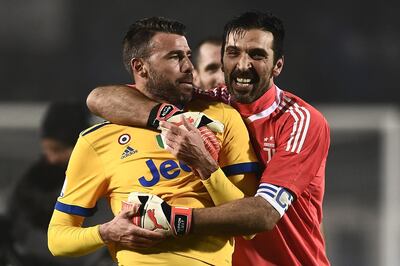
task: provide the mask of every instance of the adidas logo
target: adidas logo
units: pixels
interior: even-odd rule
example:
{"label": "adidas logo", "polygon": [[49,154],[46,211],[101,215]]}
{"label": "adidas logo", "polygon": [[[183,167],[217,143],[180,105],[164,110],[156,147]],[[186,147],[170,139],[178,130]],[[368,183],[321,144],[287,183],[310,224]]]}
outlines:
{"label": "adidas logo", "polygon": [[132,148],[129,146],[128,145],[122,154],[120,158],[121,159],[123,159],[127,157],[136,153],[137,153],[137,150]]}

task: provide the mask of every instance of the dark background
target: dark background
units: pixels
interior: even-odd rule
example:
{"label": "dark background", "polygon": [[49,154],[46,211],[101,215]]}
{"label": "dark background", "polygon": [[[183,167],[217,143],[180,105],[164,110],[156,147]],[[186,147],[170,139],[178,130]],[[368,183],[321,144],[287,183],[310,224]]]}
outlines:
{"label": "dark background", "polygon": [[[326,175],[326,190],[324,206],[324,224],[328,255],[333,265],[397,265],[400,234],[398,223],[400,217],[385,215],[385,207],[398,205],[399,201],[385,201],[388,190],[387,180],[400,180],[396,159],[400,152],[400,110],[397,77],[400,73],[400,2],[376,1],[245,1],[185,1],[181,0],[159,1],[129,1],[123,0],[105,1],[41,0],[0,0],[0,214],[4,212],[13,187],[30,164],[40,153],[38,129],[42,115],[48,103],[52,101],[69,99],[84,100],[92,88],[100,85],[130,82],[128,73],[124,70],[121,57],[121,41],[130,24],[144,17],[163,16],[178,20],[187,25],[189,43],[193,48],[202,38],[221,35],[224,23],[236,15],[248,10],[271,11],[283,19],[286,29],[285,54],[285,66],[283,72],[276,82],[282,89],[287,89],[315,105],[324,113],[331,127],[331,143]],[[46,242],[44,238],[37,246],[48,254]],[[388,216],[394,221],[389,229],[386,223]],[[394,186],[394,196],[400,195],[399,186]]]}
{"label": "dark background", "polygon": [[137,19],[150,16],[163,16],[179,20],[187,25],[189,43],[193,48],[200,39],[212,35],[220,35],[225,22],[234,16],[248,10],[271,11],[283,19],[287,33],[285,48],[286,52],[285,68],[277,82],[281,88],[285,88],[313,103],[400,103],[400,95],[396,79],[399,71],[400,49],[400,21],[399,16],[400,2],[391,3],[383,1],[248,1],[185,1],[181,0],[167,1],[80,1],[54,0],[26,1],[20,0],[0,0],[0,101],[47,101],[63,99],[81,99],[86,97],[89,91],[97,85],[129,82],[129,77],[123,67],[121,57],[121,41],[129,25]]}

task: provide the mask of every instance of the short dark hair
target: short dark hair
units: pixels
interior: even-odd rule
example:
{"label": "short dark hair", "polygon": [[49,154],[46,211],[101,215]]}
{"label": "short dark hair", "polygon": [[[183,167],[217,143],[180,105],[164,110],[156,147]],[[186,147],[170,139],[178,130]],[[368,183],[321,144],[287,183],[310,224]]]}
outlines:
{"label": "short dark hair", "polygon": [[217,46],[221,46],[222,44],[222,40],[220,37],[210,36],[212,37],[208,37],[200,41],[195,48],[193,54],[192,59],[194,64],[196,68],[198,67],[200,51],[201,46],[208,43]]}
{"label": "short dark hair", "polygon": [[283,23],[279,18],[268,12],[250,11],[252,12],[246,12],[234,18],[225,25],[224,30],[222,42],[221,55],[223,59],[226,42],[228,37],[230,33],[243,30],[258,29],[265,31],[271,32],[274,38],[273,43],[274,59],[274,63],[284,55],[283,47],[285,32],[284,28]]}
{"label": "short dark hair", "polygon": [[150,42],[152,38],[155,34],[159,32],[177,34],[185,37],[185,31],[186,27],[181,23],[177,21],[171,20],[161,17],[152,17],[150,18],[145,18],[137,21],[131,25],[123,40],[123,62],[126,69],[129,73],[132,73],[130,63],[133,58],[146,58],[150,56],[150,52],[149,48]]}

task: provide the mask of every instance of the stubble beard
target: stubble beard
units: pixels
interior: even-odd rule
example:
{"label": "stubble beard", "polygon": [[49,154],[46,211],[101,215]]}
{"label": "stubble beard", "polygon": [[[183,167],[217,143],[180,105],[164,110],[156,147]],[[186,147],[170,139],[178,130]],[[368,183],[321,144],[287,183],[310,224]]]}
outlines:
{"label": "stubble beard", "polygon": [[253,84],[253,86],[252,90],[244,94],[242,94],[234,90],[232,84],[234,81],[232,77],[232,73],[230,74],[225,72],[224,76],[229,93],[233,96],[233,101],[234,101],[245,104],[249,104],[255,101],[264,95],[269,88],[271,84],[267,84],[262,87],[264,88],[260,88],[261,84],[260,79],[258,79],[258,82]]}
{"label": "stubble beard", "polygon": [[149,71],[149,78],[147,83],[146,90],[152,95],[155,100],[159,100],[161,101],[179,105],[184,104],[190,101],[192,97],[185,94],[181,93],[177,87],[178,85],[173,83],[167,79],[167,77],[161,73],[158,73],[151,69]]}

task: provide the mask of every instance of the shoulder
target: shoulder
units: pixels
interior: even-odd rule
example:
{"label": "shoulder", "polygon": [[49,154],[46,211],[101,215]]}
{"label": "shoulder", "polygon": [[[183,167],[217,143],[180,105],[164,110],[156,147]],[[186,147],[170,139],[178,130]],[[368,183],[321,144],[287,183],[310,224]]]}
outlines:
{"label": "shoulder", "polygon": [[80,140],[84,140],[89,144],[93,146],[102,146],[111,143],[115,142],[115,140],[120,141],[126,141],[123,139],[129,138],[133,135],[141,134],[145,129],[126,126],[114,124],[107,121],[93,126],[85,130],[80,133]]}
{"label": "shoulder", "polygon": [[241,119],[241,117],[237,110],[236,110],[232,107],[231,106],[221,102],[203,100],[199,99],[197,99],[190,102],[188,106],[191,111],[197,111],[202,112],[213,118],[221,121],[222,122],[233,119]]}
{"label": "shoulder", "polygon": [[93,132],[97,131],[97,133],[101,131],[98,130],[106,126],[111,125],[112,125],[112,123],[107,121],[104,122],[100,123],[99,123],[82,131],[80,134],[80,136],[85,136]]}
{"label": "shoulder", "polygon": [[328,127],[328,123],[322,113],[313,106],[301,98],[287,91],[283,91],[282,100],[281,98],[282,103],[281,106],[283,106],[282,110],[283,112],[280,120],[283,122],[298,123],[296,124],[304,123],[313,127]]}

